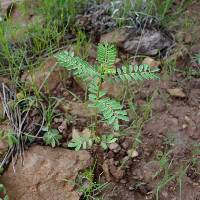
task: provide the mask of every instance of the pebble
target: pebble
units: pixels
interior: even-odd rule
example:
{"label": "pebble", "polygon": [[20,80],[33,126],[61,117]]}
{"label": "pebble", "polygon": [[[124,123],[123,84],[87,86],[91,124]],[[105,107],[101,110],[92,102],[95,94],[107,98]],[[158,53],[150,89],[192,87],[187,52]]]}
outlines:
{"label": "pebble", "polygon": [[128,190],[129,189],[131,191],[135,190],[134,189],[134,187],[133,186],[129,186]]}
{"label": "pebble", "polygon": [[120,183],[125,184],[127,183],[127,180],[126,179],[122,179],[121,178]]}
{"label": "pebble", "polygon": [[125,141],[121,144],[122,146],[126,151],[129,147],[129,143],[126,141]]}
{"label": "pebble", "polygon": [[113,143],[109,145],[109,149],[114,152],[117,153],[121,150],[121,148],[119,144],[117,143]]}
{"label": "pebble", "polygon": [[130,150],[127,151],[128,155],[132,158],[134,158],[138,156],[140,154],[135,150],[130,149]]}

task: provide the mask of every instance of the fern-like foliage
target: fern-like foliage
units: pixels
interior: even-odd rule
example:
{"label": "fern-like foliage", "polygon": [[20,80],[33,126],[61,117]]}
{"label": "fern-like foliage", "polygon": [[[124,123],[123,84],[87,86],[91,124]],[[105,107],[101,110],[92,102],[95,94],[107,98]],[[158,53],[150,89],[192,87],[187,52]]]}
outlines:
{"label": "fern-like foliage", "polygon": [[[97,109],[99,113],[103,115],[103,118],[106,123],[113,126],[114,130],[119,130],[119,120],[129,121],[128,120],[127,113],[125,110],[121,110],[123,109],[123,106],[117,101],[106,97],[98,99],[97,100],[97,96],[94,94],[91,96],[90,94],[90,98],[91,102],[89,105],[89,106]],[[101,95],[104,96],[106,92],[102,91],[101,91]]]}
{"label": "fern-like foliage", "polygon": [[68,147],[73,148],[77,151],[79,151],[81,149],[87,149],[92,147],[93,143],[93,138],[91,138],[87,136],[79,136],[75,138],[74,138],[69,142]]}
{"label": "fern-like foliage", "polygon": [[97,59],[100,65],[103,65],[105,67],[110,67],[114,65],[115,64],[117,52],[115,47],[113,46],[115,45],[110,45],[107,43],[102,43],[98,45],[97,54]]}
{"label": "fern-like foliage", "polygon": [[149,65],[145,64],[141,65],[136,65],[134,66],[130,65],[126,67],[127,66],[122,66],[121,68],[117,68],[117,69],[114,75],[113,76],[116,81],[123,81],[127,80],[130,81],[134,80],[137,81],[148,80],[159,79],[159,77],[154,73],[160,70],[159,69],[155,67],[156,68],[151,68]]}
{"label": "fern-like foliage", "polygon": [[88,79],[90,77],[95,77],[99,76],[99,74],[96,70],[96,69],[91,67],[87,62],[78,57],[73,56],[73,54],[69,52],[65,51],[60,53],[59,53],[56,57],[58,61],[63,67],[67,68],[67,70],[72,70],[74,75],[80,77],[82,77],[84,79]]}
{"label": "fern-like foliage", "polygon": [[123,110],[122,111],[123,107],[119,102],[106,97],[106,91],[102,90],[99,89],[98,84],[98,83],[94,84],[90,84],[89,91],[90,92],[89,97],[90,102],[89,107],[96,108],[101,115],[102,113],[104,121],[108,124],[111,125],[112,125],[115,130],[119,130],[119,120],[123,120],[128,121],[127,112]]}
{"label": "fern-like foliage", "polygon": [[[127,112],[123,110],[123,106],[117,101],[106,97],[106,91],[103,90],[102,87],[103,82],[109,77],[117,81],[145,80],[158,79],[158,76],[154,73],[159,70],[156,68],[152,68],[148,65],[132,66],[123,66],[120,68],[115,69],[114,65],[116,60],[117,52],[114,46],[107,43],[103,43],[98,45],[97,54],[98,66],[91,67],[88,63],[81,59],[68,52],[62,52],[56,56],[59,63],[63,66],[72,71],[74,75],[80,77],[84,80],[87,80],[88,89],[89,93],[89,99],[90,103],[89,106],[95,108],[98,113],[102,115],[103,121],[112,126],[115,130],[119,130],[119,121],[121,120],[128,121]],[[73,141],[70,145],[72,147],[77,147],[77,149],[81,149],[82,143],[85,149],[86,143],[85,138],[81,138],[77,141]]]}

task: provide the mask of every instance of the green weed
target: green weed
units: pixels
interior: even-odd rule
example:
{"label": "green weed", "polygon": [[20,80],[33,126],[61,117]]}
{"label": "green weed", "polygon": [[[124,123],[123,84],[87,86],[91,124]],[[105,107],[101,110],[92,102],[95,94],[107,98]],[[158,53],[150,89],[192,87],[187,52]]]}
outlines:
{"label": "green weed", "polygon": [[156,79],[159,77],[154,73],[158,71],[158,68],[151,69],[151,67],[147,65],[133,66],[123,66],[120,68],[114,69],[113,65],[114,65],[116,60],[117,52],[114,46],[107,43],[103,43],[98,45],[97,58],[98,62],[98,66],[91,67],[88,63],[78,57],[75,57],[72,53],[68,52],[64,52],[60,53],[56,56],[59,63],[67,69],[73,72],[74,76],[80,78],[85,81],[88,87],[89,94],[88,97],[90,107],[96,110],[96,115],[94,121],[95,123],[93,133],[94,139],[96,136],[96,132],[98,124],[98,114],[100,114],[103,122],[109,125],[116,131],[118,131],[120,127],[119,123],[121,120],[128,121],[127,112],[123,110],[123,106],[117,100],[106,97],[107,91],[103,90],[102,87],[104,81],[109,79],[117,81],[130,81],[134,80],[137,81],[141,81],[147,79]]}
{"label": "green weed", "polygon": [[[72,186],[73,184],[77,189],[77,191],[81,196],[84,200],[103,200],[104,198],[99,196],[101,196],[101,194],[106,187],[108,187],[109,183],[101,183],[100,176],[99,178],[96,182],[95,177],[95,170],[96,164],[93,165],[93,166],[87,169],[81,173],[78,177],[75,182],[71,182]],[[64,180],[68,182],[70,181],[66,180]]]}

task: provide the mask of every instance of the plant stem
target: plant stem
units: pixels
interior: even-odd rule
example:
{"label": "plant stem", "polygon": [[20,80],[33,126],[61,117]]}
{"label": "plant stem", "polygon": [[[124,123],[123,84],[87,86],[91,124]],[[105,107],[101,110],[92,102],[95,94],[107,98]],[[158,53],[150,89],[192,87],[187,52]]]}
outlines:
{"label": "plant stem", "polygon": [[[103,82],[104,82],[104,78],[101,78],[104,77],[104,71],[102,69],[102,67],[100,73],[101,73],[101,77],[99,81],[98,84],[98,85],[97,99],[96,99],[98,102],[99,98],[100,90],[101,90]],[[97,133],[98,121],[98,111],[96,108],[95,115],[95,120],[94,133],[94,137],[95,137]]]}

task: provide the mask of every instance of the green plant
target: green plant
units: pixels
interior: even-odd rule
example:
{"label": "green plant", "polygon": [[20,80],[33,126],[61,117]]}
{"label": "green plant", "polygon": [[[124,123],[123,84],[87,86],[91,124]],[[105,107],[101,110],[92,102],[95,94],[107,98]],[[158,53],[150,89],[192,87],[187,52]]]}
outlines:
{"label": "green plant", "polygon": [[102,87],[103,83],[108,79],[113,79],[117,81],[125,81],[151,79],[156,79],[159,77],[153,73],[159,70],[156,68],[152,69],[147,65],[134,66],[130,65],[115,69],[113,66],[115,63],[117,52],[115,47],[107,43],[103,43],[98,45],[97,58],[98,62],[98,66],[91,67],[88,63],[80,58],[75,56],[69,52],[64,51],[60,53],[56,56],[59,63],[63,66],[69,70],[73,71],[74,76],[80,77],[87,83],[89,92],[89,101],[90,99],[89,107],[95,108],[96,112],[95,125],[97,125],[97,116],[99,112],[103,119],[107,124],[112,126],[115,130],[119,130],[119,120],[128,121],[127,112],[123,110],[123,106],[117,101],[106,96],[106,91]]}
{"label": "green plant", "polygon": [[54,147],[59,144],[59,140],[63,137],[59,134],[58,130],[54,129],[50,129],[49,131],[48,128],[43,136],[43,139],[46,145],[52,145],[50,146]]}
{"label": "green plant", "polygon": [[92,140],[94,139],[88,136],[79,136],[74,138],[69,142],[68,147],[73,148],[75,148],[76,151],[79,151],[81,149],[86,149],[92,147],[94,141]]}
{"label": "green plant", "polygon": [[[104,189],[110,184],[108,183],[101,183],[100,176],[96,181],[95,178],[95,171],[96,163],[95,161],[94,165],[89,168],[85,170],[77,177],[76,181],[72,182],[71,183],[72,185],[77,187],[77,191],[81,196],[83,199],[88,200],[99,200],[104,199],[103,197],[99,197]],[[70,181],[71,180],[64,180],[66,181],[70,183]]]}
{"label": "green plant", "polygon": [[81,149],[87,149],[91,148],[94,143],[100,144],[103,149],[106,150],[108,149],[109,144],[116,142],[118,139],[111,134],[109,135],[104,135],[101,137],[96,136],[92,138],[92,137],[84,135],[73,138],[68,144],[68,147],[73,148],[77,151],[79,151]]}
{"label": "green plant", "polygon": [[156,187],[156,200],[159,200],[159,195],[161,190],[172,181],[176,179],[176,175],[172,174],[171,170],[172,166],[172,164],[173,160],[170,160],[169,152],[164,153],[159,151],[157,155],[156,156],[156,160],[155,162],[159,164],[159,168],[161,168],[155,173],[154,178],[155,178],[160,175],[161,175],[161,171],[164,174],[162,178],[159,182]]}
{"label": "green plant", "polygon": [[12,148],[14,145],[19,143],[19,142],[16,136],[13,132],[14,131],[9,130],[11,131],[9,131],[6,133],[5,133],[1,131],[0,132],[0,140],[4,140],[4,138],[7,142],[9,147]]}
{"label": "green plant", "polygon": [[200,64],[200,53],[196,53],[198,54],[195,54],[193,58],[197,63],[199,66]]}
{"label": "green plant", "polygon": [[[93,135],[95,138],[98,124],[98,119],[99,113],[101,117],[103,122],[111,126],[115,131],[119,130],[120,126],[119,124],[120,120],[129,121],[126,110],[123,109],[123,105],[119,102],[117,100],[106,97],[107,92],[103,88],[103,84],[107,79],[118,81],[130,81],[134,80],[137,81],[153,79],[158,79],[158,76],[154,73],[159,70],[156,68],[152,68],[147,65],[132,66],[132,65],[127,66],[123,66],[120,68],[114,68],[115,60],[116,62],[117,51],[114,45],[110,45],[107,43],[102,43],[98,45],[97,56],[98,65],[93,66],[95,67],[90,66],[87,62],[78,57],[75,56],[71,53],[66,51],[59,53],[56,57],[59,63],[63,66],[68,70],[72,71],[74,76],[78,77],[85,81],[88,87],[89,95],[88,94],[89,103],[89,107],[95,109],[96,114],[94,120],[94,126]],[[79,146],[80,148],[80,143],[75,142]]]}
{"label": "green plant", "polygon": [[114,138],[114,135],[110,134],[111,135],[103,135],[101,138],[101,140],[100,144],[103,149],[106,150],[108,149],[109,144],[111,144],[117,141],[118,140],[115,136]]}
{"label": "green plant", "polygon": [[2,184],[0,184],[0,195],[1,193],[4,197],[1,198],[0,196],[0,200],[9,200],[9,197],[8,197],[6,189],[4,185]]}

